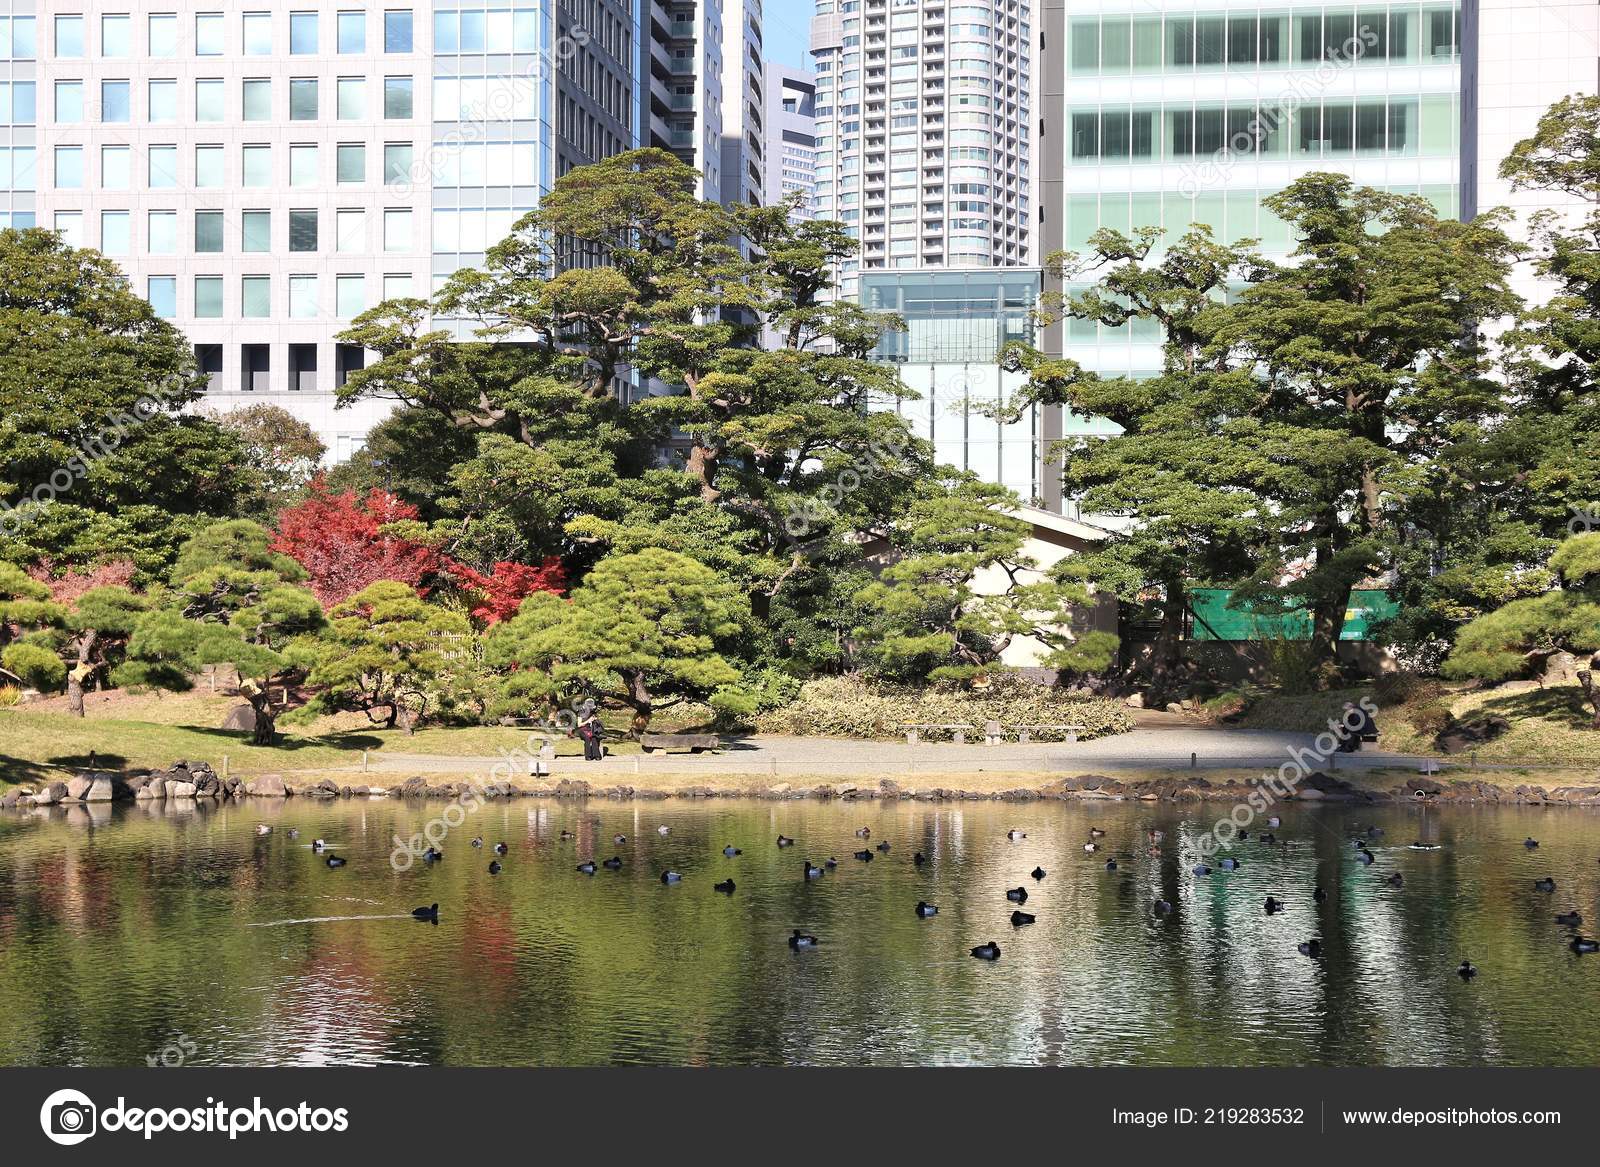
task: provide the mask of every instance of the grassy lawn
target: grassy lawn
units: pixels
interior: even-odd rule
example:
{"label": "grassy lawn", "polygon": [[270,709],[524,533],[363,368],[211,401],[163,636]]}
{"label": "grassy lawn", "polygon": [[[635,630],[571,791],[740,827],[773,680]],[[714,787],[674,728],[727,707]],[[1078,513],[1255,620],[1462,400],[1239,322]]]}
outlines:
{"label": "grassy lawn", "polygon": [[[220,770],[223,756],[228,756],[230,773],[241,775],[340,768],[360,764],[362,752],[495,757],[500,751],[527,747],[529,729],[492,726],[422,728],[410,737],[401,729],[385,729],[338,718],[338,723],[284,728],[276,746],[252,746],[241,733],[213,728],[236,699],[223,699],[218,712],[197,701],[116,705],[115,716],[91,706],[86,717],[79,719],[62,710],[29,706],[0,710],[0,786],[62,777],[63,770],[84,767],[92,749],[100,766],[114,768],[162,768],[179,759],[207,761]],[[565,738],[556,742],[559,755],[581,755],[581,741]],[[635,742],[613,738],[606,745],[613,754],[637,752]]]}
{"label": "grassy lawn", "polygon": [[[1447,691],[1444,699],[1458,720],[1497,714],[1509,719],[1513,728],[1498,739],[1476,749],[1476,757],[1483,762],[1600,764],[1600,733],[1590,727],[1591,717],[1577,684],[1540,686],[1516,684],[1489,689],[1461,689]],[[1328,718],[1337,716],[1346,701],[1360,699],[1368,690],[1353,689],[1326,693],[1299,695],[1266,694],[1257,698],[1238,723],[1249,728],[1313,732],[1325,727]],[[1419,732],[1407,718],[1406,704],[1380,709],[1377,719],[1381,734],[1380,748],[1400,753],[1435,754],[1432,735]]]}

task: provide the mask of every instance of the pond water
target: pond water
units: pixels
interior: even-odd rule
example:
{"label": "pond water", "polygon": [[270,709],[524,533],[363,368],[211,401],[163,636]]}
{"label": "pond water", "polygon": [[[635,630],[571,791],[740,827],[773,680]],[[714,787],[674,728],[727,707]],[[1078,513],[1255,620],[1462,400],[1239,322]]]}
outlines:
{"label": "pond water", "polygon": [[[1600,820],[1582,810],[1288,807],[1274,845],[1238,843],[1239,870],[1195,877],[1195,842],[1219,808],[1144,804],[554,802],[523,800],[485,805],[446,839],[441,863],[393,869],[393,837],[420,830],[444,804],[367,801],[172,807],[147,804],[0,816],[0,1064],[354,1065],[851,1064],[1571,1065],[1600,1063],[1600,955],[1576,956],[1554,914],[1578,909],[1588,930],[1600,925]],[[1014,929],[1005,890],[1022,885],[1037,923]],[[1351,835],[1376,823],[1371,867],[1358,863]],[[332,870],[308,844],[325,837],[349,864]],[[615,855],[624,866],[586,877],[574,865]],[[815,950],[793,952],[785,940],[796,927],[820,938]],[[997,962],[972,959],[970,948],[994,939],[1003,951]],[[832,857],[839,867],[808,881],[801,865]],[[436,902],[437,925],[411,919],[411,908]],[[892,849],[864,863],[851,856],[884,840]],[[498,841],[507,843],[501,875],[487,871]],[[1104,831],[1097,854],[1083,851],[1092,826]],[[1482,971],[1469,982],[1455,972],[1466,957]],[[918,919],[919,899],[939,905],[937,917]],[[1317,936],[1321,960],[1296,950]],[[1287,906],[1268,917],[1268,893]]]}

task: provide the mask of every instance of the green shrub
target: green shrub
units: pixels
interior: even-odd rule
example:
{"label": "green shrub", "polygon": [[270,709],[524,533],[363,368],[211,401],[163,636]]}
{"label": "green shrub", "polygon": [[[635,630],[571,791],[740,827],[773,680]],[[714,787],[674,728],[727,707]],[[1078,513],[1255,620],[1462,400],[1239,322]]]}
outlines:
{"label": "green shrub", "polygon": [[1252,696],[1241,690],[1227,690],[1206,700],[1203,706],[1206,713],[1213,718],[1224,718],[1231,717],[1244,713],[1252,705]]}
{"label": "green shrub", "polygon": [[39,645],[24,642],[9,645],[0,656],[0,666],[20,679],[24,685],[45,692],[53,692],[63,687],[66,679],[65,665],[57,654]]}
{"label": "green shrub", "polygon": [[1080,697],[1004,673],[979,690],[955,686],[913,687],[871,684],[854,677],[827,678],[806,682],[793,702],[758,716],[757,725],[762,732],[800,735],[884,739],[900,737],[903,723],[965,723],[981,732],[986,721],[997,720],[1008,728],[1020,724],[1070,724],[1083,726],[1080,739],[1130,731],[1135,723],[1123,704],[1106,699]]}

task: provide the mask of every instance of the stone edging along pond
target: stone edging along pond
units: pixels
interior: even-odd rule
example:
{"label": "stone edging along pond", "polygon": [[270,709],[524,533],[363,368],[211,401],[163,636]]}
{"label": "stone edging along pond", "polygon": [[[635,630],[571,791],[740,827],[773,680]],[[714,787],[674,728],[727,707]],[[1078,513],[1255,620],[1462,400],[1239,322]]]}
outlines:
{"label": "stone edging along pond", "polygon": [[[470,782],[431,783],[417,776],[392,786],[362,784],[344,785],[326,777],[299,785],[272,774],[253,779],[219,778],[208,764],[179,762],[167,770],[127,776],[103,771],[83,772],[66,782],[53,782],[41,789],[14,788],[0,799],[0,807],[17,808],[119,800],[184,799],[196,800],[385,797],[450,801],[476,792],[479,797],[638,800],[737,798],[781,800],[1048,801],[1176,801],[1239,802],[1254,793],[1261,783],[1231,780],[1214,783],[1198,775],[1118,778],[1096,774],[1056,777],[1037,784],[973,789],[945,786],[904,786],[886,777],[875,784],[770,782],[752,775],[749,784],[697,784],[658,788],[620,784],[604,785],[577,778],[527,784],[505,783],[493,788]],[[1545,786],[1526,783],[1508,786],[1468,779],[1445,781],[1425,776],[1410,776],[1389,786],[1392,776],[1371,775],[1371,785],[1356,785],[1319,770],[1304,777],[1288,800],[1374,804],[1416,802],[1435,803],[1600,806],[1600,784]]]}

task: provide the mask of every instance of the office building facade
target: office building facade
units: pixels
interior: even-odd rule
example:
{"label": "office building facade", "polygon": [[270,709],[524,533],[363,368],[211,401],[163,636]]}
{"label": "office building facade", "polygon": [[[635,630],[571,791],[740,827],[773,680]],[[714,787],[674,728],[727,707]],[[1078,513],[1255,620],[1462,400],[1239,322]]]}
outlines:
{"label": "office building facade", "polygon": [[0,12],[0,211],[7,225],[55,228],[73,243],[97,248],[121,264],[132,286],[189,336],[211,387],[204,407],[220,411],[261,402],[281,405],[316,427],[334,462],[350,456],[387,407],[371,402],[335,412],[335,391],[367,355],[335,339],[354,317],[387,298],[430,295],[455,270],[476,263],[567,169],[638,145],[639,94],[635,79],[641,13],[634,0],[440,0],[438,4],[230,0],[178,9],[163,0],[10,0]]}
{"label": "office building facade", "polygon": [[1023,266],[1033,261],[1031,184],[1035,126],[1032,98],[1035,35],[1031,7],[1025,0],[818,0],[810,44],[816,71],[816,214],[843,222],[861,242],[860,257],[841,266],[841,293],[855,295],[858,274],[878,270],[958,267]]}
{"label": "office building facade", "polygon": [[815,74],[768,60],[765,70],[766,122],[768,137],[764,182],[766,203],[772,204],[795,195],[801,200],[791,214],[793,220],[799,221],[814,217],[816,149],[815,102]]}
{"label": "office building facade", "polygon": [[637,71],[641,114],[639,145],[667,149],[700,173],[697,197],[721,202],[722,173],[724,24],[722,4],[711,0],[640,0],[642,7]]}

